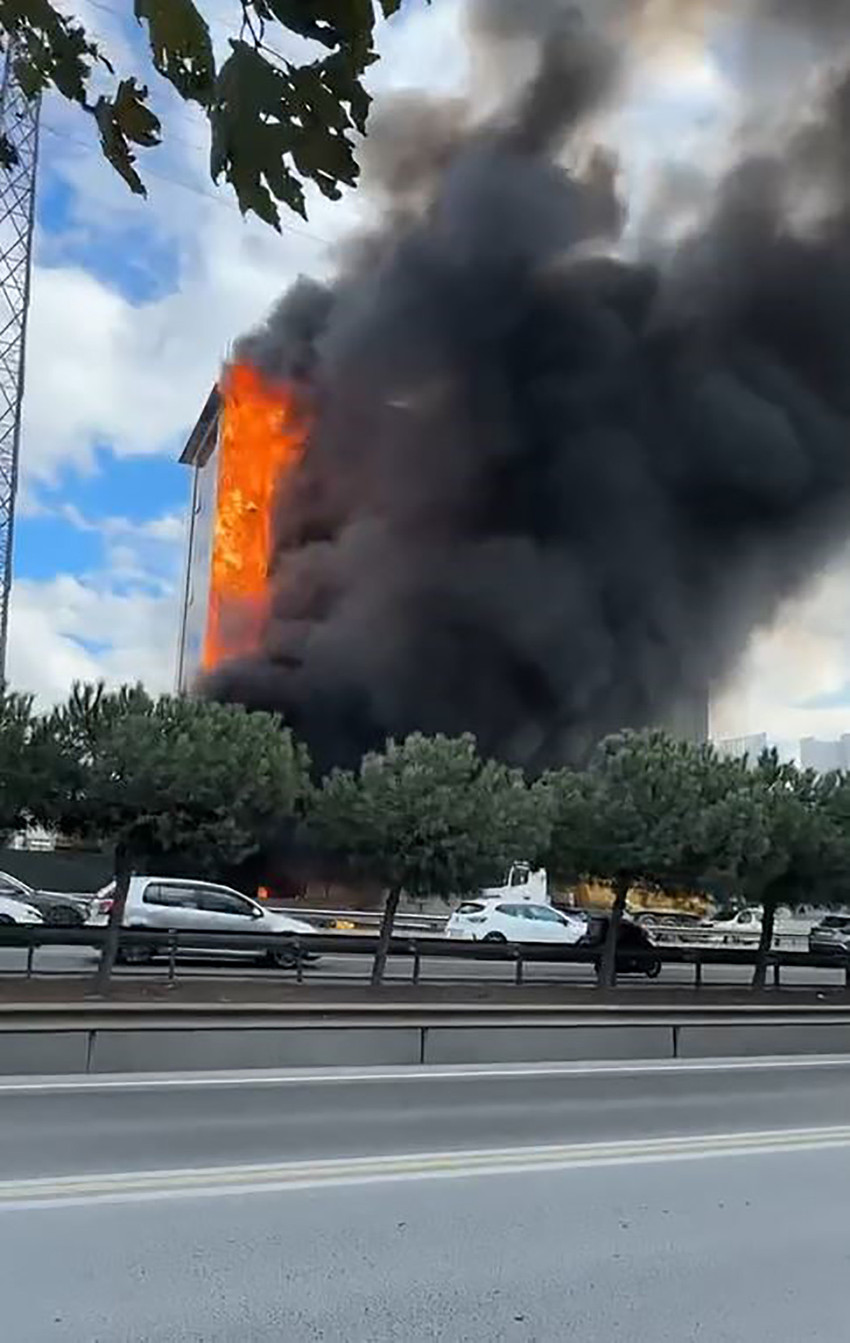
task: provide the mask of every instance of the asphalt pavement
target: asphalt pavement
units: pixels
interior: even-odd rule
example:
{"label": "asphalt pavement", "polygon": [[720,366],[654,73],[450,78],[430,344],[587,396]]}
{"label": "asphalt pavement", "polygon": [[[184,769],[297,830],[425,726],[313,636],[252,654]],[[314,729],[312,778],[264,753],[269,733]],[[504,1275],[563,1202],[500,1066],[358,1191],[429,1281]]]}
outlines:
{"label": "asphalt pavement", "polygon": [[408,1341],[560,1343],[752,1343],[842,1343],[847,1336],[848,1180],[850,1176],[850,1058],[603,1065],[301,1072],[242,1076],[0,1080],[0,1270],[5,1336],[19,1343],[300,1343],[383,1343]]}
{"label": "asphalt pavement", "polygon": [[809,1057],[800,1061],[653,1064],[640,1066],[543,1065],[332,1070],[314,1070],[240,1076],[138,1078],[37,1081],[0,1079],[0,1180],[95,1174],[114,1171],[226,1165],[510,1147],[768,1130],[775,1127],[808,1128],[850,1122],[850,1060],[828,1061]]}

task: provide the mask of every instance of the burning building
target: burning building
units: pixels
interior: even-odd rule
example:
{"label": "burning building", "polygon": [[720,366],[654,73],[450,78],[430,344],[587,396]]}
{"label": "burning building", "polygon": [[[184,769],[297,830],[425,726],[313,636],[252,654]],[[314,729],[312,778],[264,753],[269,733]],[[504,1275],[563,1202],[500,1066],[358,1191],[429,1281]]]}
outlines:
{"label": "burning building", "polygon": [[272,504],[277,482],[296,458],[305,435],[293,408],[279,392],[268,391],[256,370],[250,364],[233,364],[211,392],[179,460],[193,470],[178,654],[178,689],[188,690],[201,674],[236,656],[252,654],[260,645],[263,626],[268,616],[269,574],[272,552]]}
{"label": "burning building", "polygon": [[[254,655],[261,647],[264,621],[268,618],[269,570],[273,552],[272,516],[275,487],[286,466],[295,464],[305,430],[292,423],[292,408],[267,393],[250,365],[239,365],[222,391],[214,386],[179,459],[192,470],[177,666],[177,690],[190,691],[204,675],[229,658]],[[672,706],[663,723],[674,735],[697,742],[707,740],[709,723],[709,693],[699,691]]]}
{"label": "burning building", "polygon": [[[185,685],[199,666],[202,693],[282,712],[322,765],[348,763],[389,734],[474,731],[482,751],[536,769],[583,758],[600,736],[626,726],[668,723],[690,737],[706,735],[706,688],[727,676],[751,634],[828,559],[850,530],[850,157],[850,16],[836,3],[610,0],[581,8],[564,0],[470,0],[471,37],[492,67],[513,72],[494,111],[407,96],[373,120],[363,157],[379,222],[349,246],[332,283],[298,282],[259,328],[240,340],[186,452],[196,475],[181,675]],[[663,62],[668,37],[672,61],[700,41],[760,67],[736,89],[743,125],[699,173],[659,163],[645,220],[630,221],[612,140],[627,91]],[[771,103],[766,83],[785,89],[805,79],[811,96]]]}

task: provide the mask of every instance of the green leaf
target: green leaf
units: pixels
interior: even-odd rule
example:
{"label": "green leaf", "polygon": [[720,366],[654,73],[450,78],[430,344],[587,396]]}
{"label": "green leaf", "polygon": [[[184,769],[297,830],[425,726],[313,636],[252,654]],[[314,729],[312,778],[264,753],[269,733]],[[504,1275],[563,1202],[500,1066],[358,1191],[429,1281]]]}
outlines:
{"label": "green leaf", "polygon": [[175,88],[186,99],[206,105],[212,97],[216,70],[212,44],[208,26],[192,0],[135,0],[135,13],[138,20],[147,22],[154,66]]}
{"label": "green leaf", "polygon": [[372,0],[252,0],[251,6],[262,19],[275,21],[302,37],[319,42],[330,48],[353,46],[370,46],[374,25],[374,14]]}
{"label": "green leaf", "polygon": [[131,143],[150,148],[160,143],[160,124],[157,117],[144,105],[148,95],[147,88],[138,86],[133,78],[121,81],[114,101],[101,96],[92,111],[98,125],[104,154],[136,194],[146,195],[146,190],[134,167],[135,157],[130,148]]}
{"label": "green leaf", "polygon": [[335,180],[354,181],[357,171],[351,147],[340,133],[350,122],[323,84],[324,63],[291,72],[277,67],[247,43],[231,42],[232,53],[219,72],[211,118],[213,133],[211,164],[214,178],[224,174],[234,187],[243,212],[252,209],[273,225],[279,224],[275,201],[283,201],[305,217],[304,191],[286,159],[291,158],[309,174],[314,174],[321,189],[330,195],[338,194]]}
{"label": "green leaf", "polygon": [[31,98],[51,84],[69,100],[85,105],[87,83],[91,76],[93,64],[99,63],[111,72],[112,67],[94,42],[88,38],[82,26],[72,18],[60,13],[49,0],[0,0],[0,31],[15,38],[16,71],[22,87]]}

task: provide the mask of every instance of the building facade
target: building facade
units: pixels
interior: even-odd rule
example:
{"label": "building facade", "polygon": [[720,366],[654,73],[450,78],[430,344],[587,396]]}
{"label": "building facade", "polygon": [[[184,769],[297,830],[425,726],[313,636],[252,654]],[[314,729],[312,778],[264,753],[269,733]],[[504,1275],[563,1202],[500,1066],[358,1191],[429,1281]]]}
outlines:
{"label": "building facade", "polygon": [[705,743],[709,737],[709,695],[707,687],[704,691],[696,692],[680,701],[671,710],[662,726],[674,737],[697,744]]}
{"label": "building facade", "polygon": [[800,742],[800,761],[803,768],[812,768],[820,774],[838,770],[844,771],[850,769],[850,734],[843,734],[840,738],[833,740],[819,740],[812,737],[802,738]]}
{"label": "building facade", "polygon": [[766,733],[762,732],[738,737],[718,740],[715,745],[718,754],[724,758],[739,758],[744,757],[750,765],[755,764],[761,755],[768,747],[768,738]]}
{"label": "building facade", "polygon": [[180,693],[190,689],[202,667],[209,617],[212,561],[217,497],[220,397],[214,387],[180,457],[180,462],[191,467],[192,477],[178,643],[177,668],[177,688]]}

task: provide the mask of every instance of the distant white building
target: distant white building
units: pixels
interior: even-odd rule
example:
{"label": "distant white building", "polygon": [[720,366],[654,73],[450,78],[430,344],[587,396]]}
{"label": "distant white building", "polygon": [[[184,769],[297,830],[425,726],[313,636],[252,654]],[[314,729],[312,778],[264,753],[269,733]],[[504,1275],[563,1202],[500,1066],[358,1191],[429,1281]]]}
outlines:
{"label": "distant white building", "polygon": [[24,831],[15,833],[9,840],[8,847],[14,850],[37,851],[54,851],[57,846],[57,836],[55,831],[51,831],[38,826],[32,826]]}
{"label": "distant white building", "polygon": [[745,758],[748,764],[755,764],[761,755],[768,747],[768,736],[763,732],[731,738],[718,740],[714,742],[715,749],[722,758]]}
{"label": "distant white building", "polygon": [[825,773],[836,770],[850,770],[850,734],[846,733],[836,740],[821,740],[811,737],[802,738],[800,744],[800,759],[802,767],[813,769],[820,773]]}

